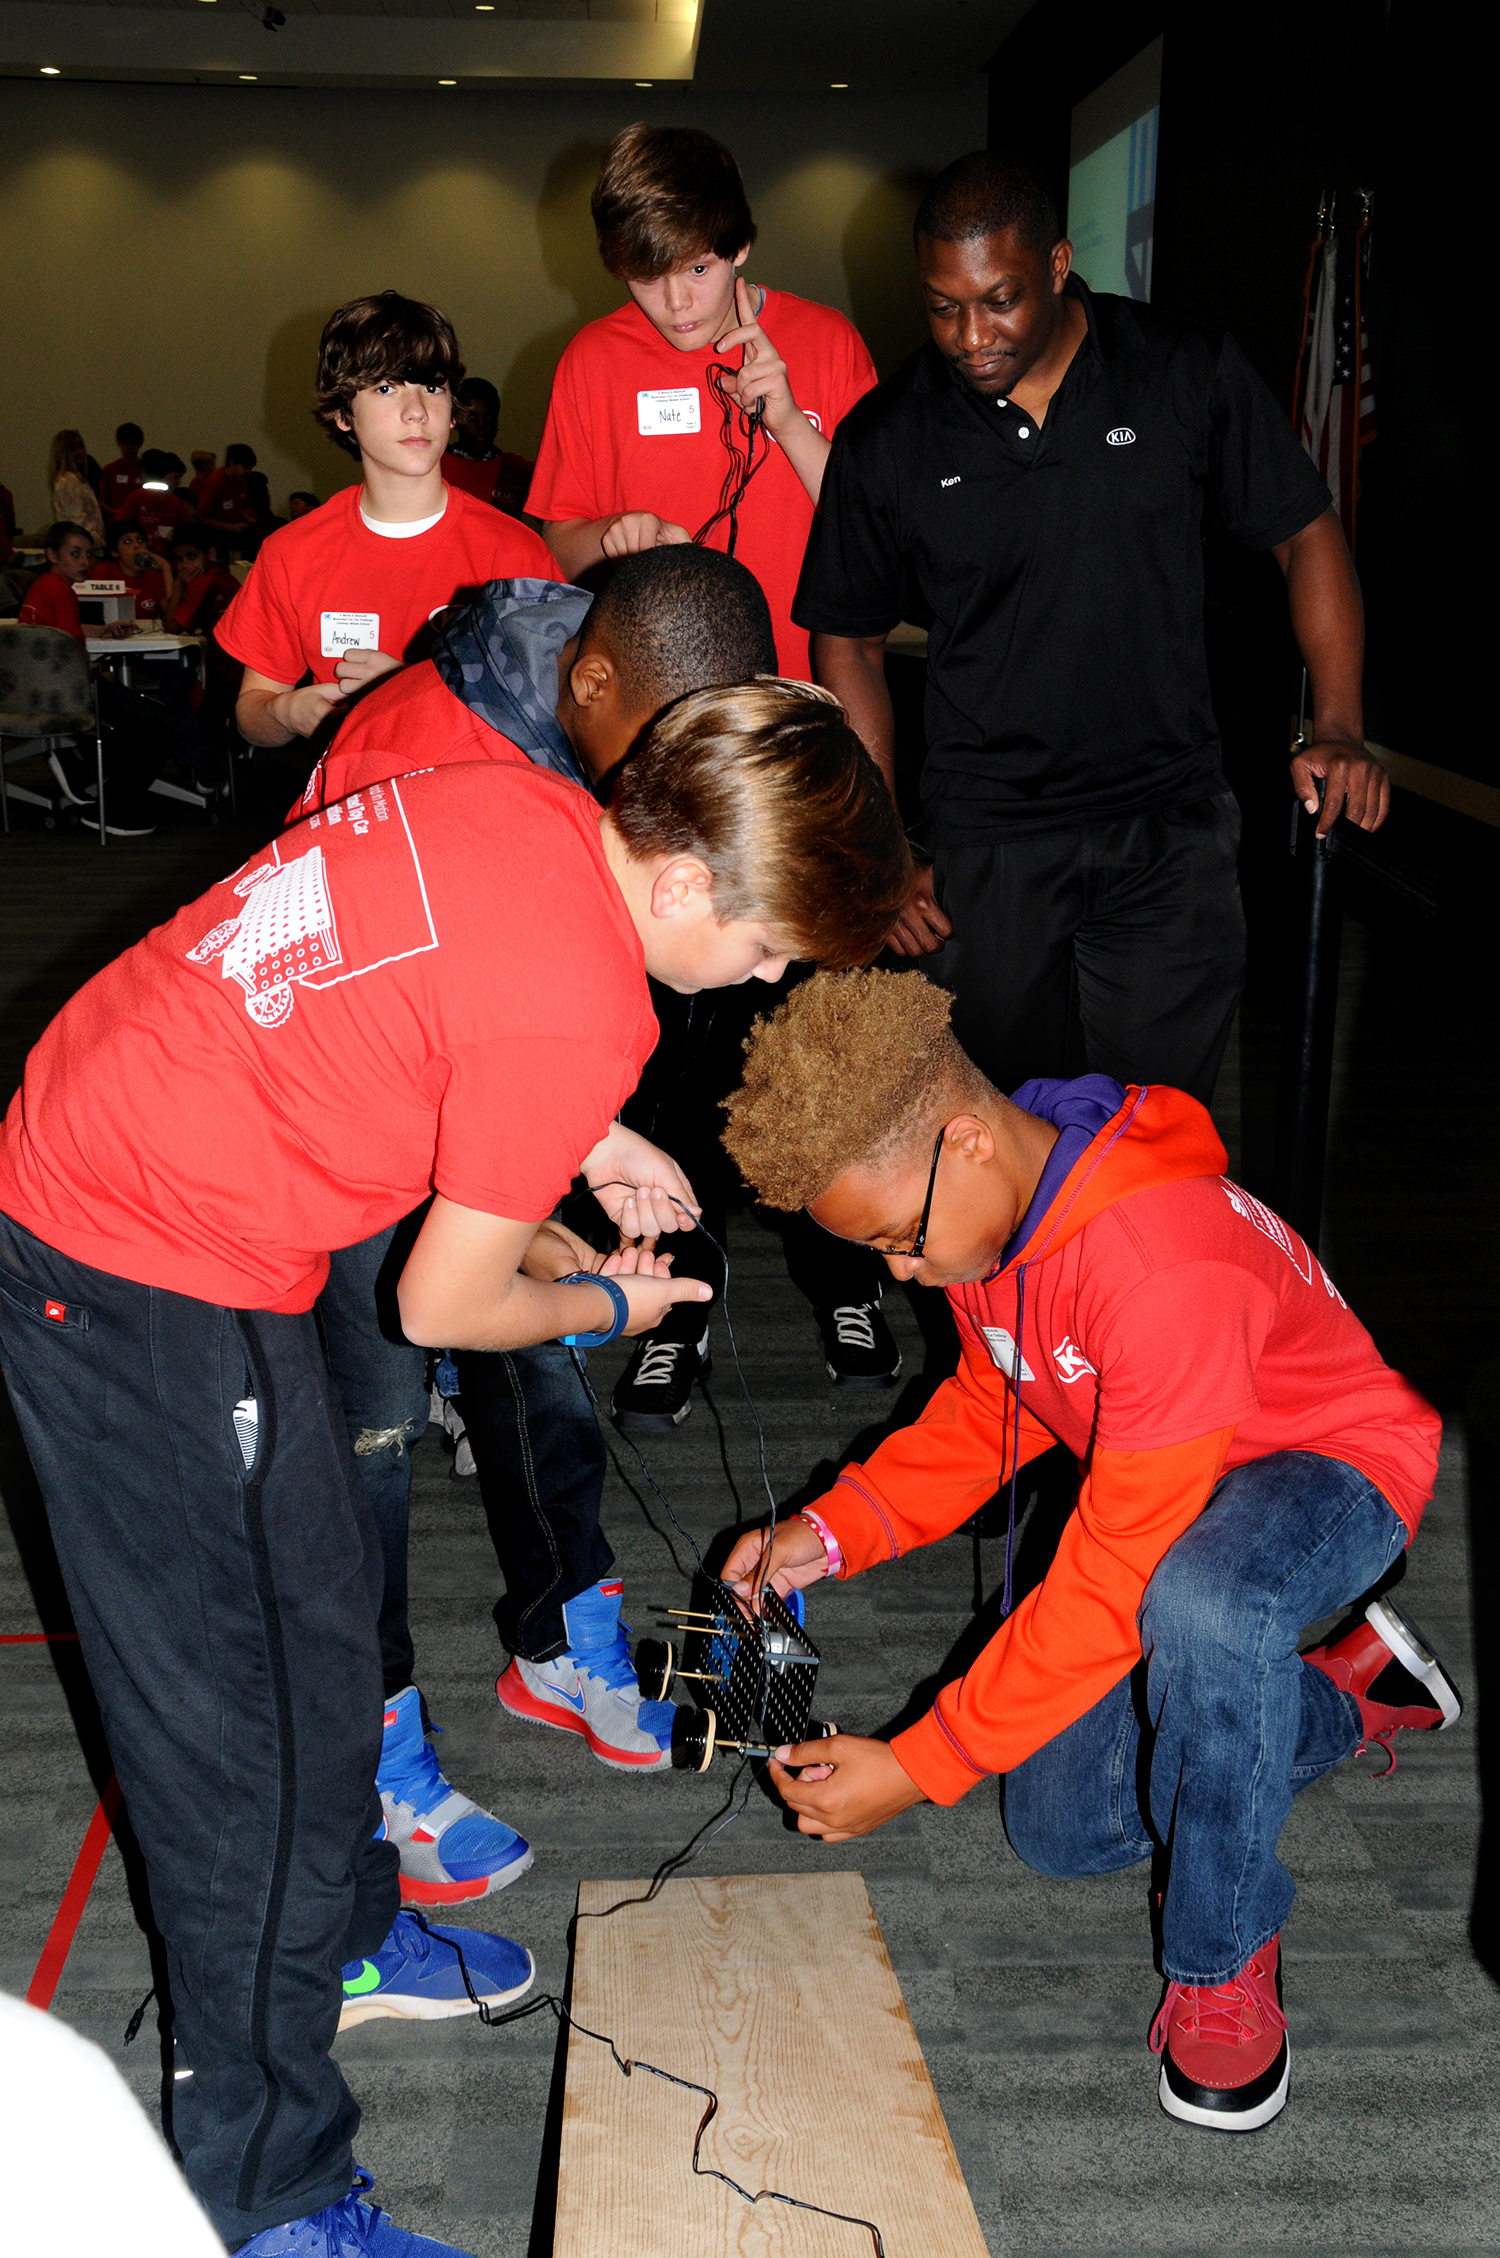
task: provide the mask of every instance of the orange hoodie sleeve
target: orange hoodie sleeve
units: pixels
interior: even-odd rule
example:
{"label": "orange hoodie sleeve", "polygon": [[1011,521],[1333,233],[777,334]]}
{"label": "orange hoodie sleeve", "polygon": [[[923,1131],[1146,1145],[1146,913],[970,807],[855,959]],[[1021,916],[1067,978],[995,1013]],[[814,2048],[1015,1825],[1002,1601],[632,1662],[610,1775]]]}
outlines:
{"label": "orange hoodie sleeve", "polygon": [[[849,1575],[948,1535],[982,1506],[1009,1475],[1015,1410],[1008,1386],[987,1359],[966,1344],[958,1373],[941,1384],[918,1420],[885,1439],[866,1463],[846,1466],[832,1489],[815,1502],[814,1509],[836,1535]],[[1022,1405],[1019,1463],[1023,1465],[1055,1445],[1056,1437]]]}
{"label": "orange hoodie sleeve", "polygon": [[1146,1451],[1096,1450],[1055,1557],[1043,1583],[1020,1603],[964,1676],[943,1688],[931,1712],[890,1744],[903,1767],[931,1801],[953,1804],[982,1777],[1011,1770],[1091,1708],[1141,1657],[1137,1615],[1148,1582],[1167,1549],[1196,1520],[1220,1476],[1234,1432],[1232,1426],[1170,1448]]}

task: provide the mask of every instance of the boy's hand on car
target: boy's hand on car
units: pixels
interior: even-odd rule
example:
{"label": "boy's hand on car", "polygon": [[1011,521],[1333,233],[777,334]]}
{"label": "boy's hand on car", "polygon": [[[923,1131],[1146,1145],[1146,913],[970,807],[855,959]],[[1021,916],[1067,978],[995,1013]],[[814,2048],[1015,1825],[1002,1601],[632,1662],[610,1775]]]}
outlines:
{"label": "boy's hand on car", "polygon": [[831,1738],[780,1747],[767,1769],[784,1802],[798,1815],[798,1831],[836,1844],[870,1832],[904,1810],[926,1799],[886,1743],[839,1733]]}
{"label": "boy's hand on car", "polygon": [[818,1533],[798,1514],[778,1522],[773,1538],[768,1528],[749,1531],[740,1538],[726,1560],[720,1579],[752,1611],[756,1611],[755,1596],[766,1581],[784,1598],[794,1589],[803,1589],[828,1574],[828,1554]]}

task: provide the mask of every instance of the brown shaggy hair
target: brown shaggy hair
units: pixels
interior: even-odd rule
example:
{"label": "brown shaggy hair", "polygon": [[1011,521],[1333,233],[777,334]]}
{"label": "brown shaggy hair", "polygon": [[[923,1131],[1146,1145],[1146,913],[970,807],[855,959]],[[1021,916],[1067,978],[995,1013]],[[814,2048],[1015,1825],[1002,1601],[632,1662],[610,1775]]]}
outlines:
{"label": "brown shaggy hair", "polygon": [[840,966],[868,962],[882,946],[910,886],[911,856],[891,795],[840,706],[826,691],[773,676],[738,685],[702,689],[680,699],[660,715],[616,773],[608,809],[633,856],[697,854],[713,873],[712,902],[719,921],[762,921],[796,958]]}
{"label": "brown shaggy hair", "polygon": [[[349,419],[355,393],[381,382],[444,383],[455,393],[465,373],[455,332],[445,317],[434,307],[390,291],[348,302],[331,316],[322,333],[316,379],[315,418],[335,444],[358,458],[360,451],[352,431],[339,427],[338,416]],[[226,462],[236,450],[228,449]]]}
{"label": "brown shaggy hair", "polygon": [[757,234],[737,163],[725,146],[698,128],[636,124],[621,131],[607,149],[590,203],[600,254],[607,271],[623,280],[649,281],[685,266],[707,254],[733,259]]}
{"label": "brown shaggy hair", "polygon": [[840,973],[820,972],[796,988],[772,1018],[758,1024],[745,1043],[747,1058],[741,1086],[724,1103],[730,1121],[722,1140],[752,1188],[768,1206],[789,1210],[805,1207],[852,1167],[872,1167],[925,1147],[945,1102],[956,1093],[977,1102],[992,1094],[988,1084],[960,1047],[949,1026],[952,998],[917,971],[895,973],[872,969]]}

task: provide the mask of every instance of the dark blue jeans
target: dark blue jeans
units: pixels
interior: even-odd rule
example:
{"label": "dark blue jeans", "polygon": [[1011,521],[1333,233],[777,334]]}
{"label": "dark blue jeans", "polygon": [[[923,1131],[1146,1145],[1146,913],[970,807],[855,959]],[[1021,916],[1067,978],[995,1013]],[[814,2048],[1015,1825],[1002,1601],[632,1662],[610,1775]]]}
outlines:
{"label": "dark blue jeans", "polygon": [[408,1545],[412,1447],[422,1438],[428,1421],[429,1397],[425,1382],[426,1352],[401,1336],[394,1291],[413,1233],[409,1219],[366,1241],[331,1254],[329,1278],[317,1305],[317,1315],[356,1467],[375,1522],[385,1567],[379,1630],[384,1691],[388,1697],[413,1682],[416,1666],[408,1621]]}
{"label": "dark blue jeans", "polygon": [[[189,2181],[230,2248],[265,2228],[341,2200],[351,2187],[358,2110],[330,2053],[342,2002],[340,1965],[377,1951],[400,1907],[396,1850],[375,1840],[381,1707],[375,1620],[380,1560],[311,1317],[236,1311],[121,1279],[64,1257],[0,1215],[0,1360],[43,1495],[85,1661],[149,1878],[152,1911],[166,1945],[175,2033],[195,2076],[175,2091],[172,2123]],[[258,1410],[248,1466],[233,1413],[249,1397]]]}
{"label": "dark blue jeans", "polygon": [[1340,1609],[1376,1584],[1407,1542],[1406,1526],[1367,1477],[1339,1460],[1291,1451],[1251,1463],[1223,1477],[1201,1515],[1165,1555],[1149,1584],[1139,1616],[1143,1663],[1088,1712],[1007,1776],[1003,1790],[1006,1833],[1020,1858],[1041,1873],[1070,1878],[1119,1870],[1166,1850],[1167,1874],[1163,1912],[1163,1968],[1169,1978],[1194,1985],[1227,1982],[1285,1923],[1296,1891],[1275,1850],[1294,1794],[1350,1756],[1361,1740],[1358,1705],[1296,1651],[1304,1626]]}

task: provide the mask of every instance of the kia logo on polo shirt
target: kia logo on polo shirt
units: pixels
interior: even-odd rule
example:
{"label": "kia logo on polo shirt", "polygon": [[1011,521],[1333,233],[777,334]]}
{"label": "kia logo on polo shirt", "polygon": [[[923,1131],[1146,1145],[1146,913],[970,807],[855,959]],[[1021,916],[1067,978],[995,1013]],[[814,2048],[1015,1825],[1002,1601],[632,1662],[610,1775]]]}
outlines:
{"label": "kia logo on polo shirt", "polygon": [[1133,429],[1127,426],[1120,426],[1112,429],[1106,434],[1107,442],[1112,447],[1126,446],[1135,442],[1136,434]]}

